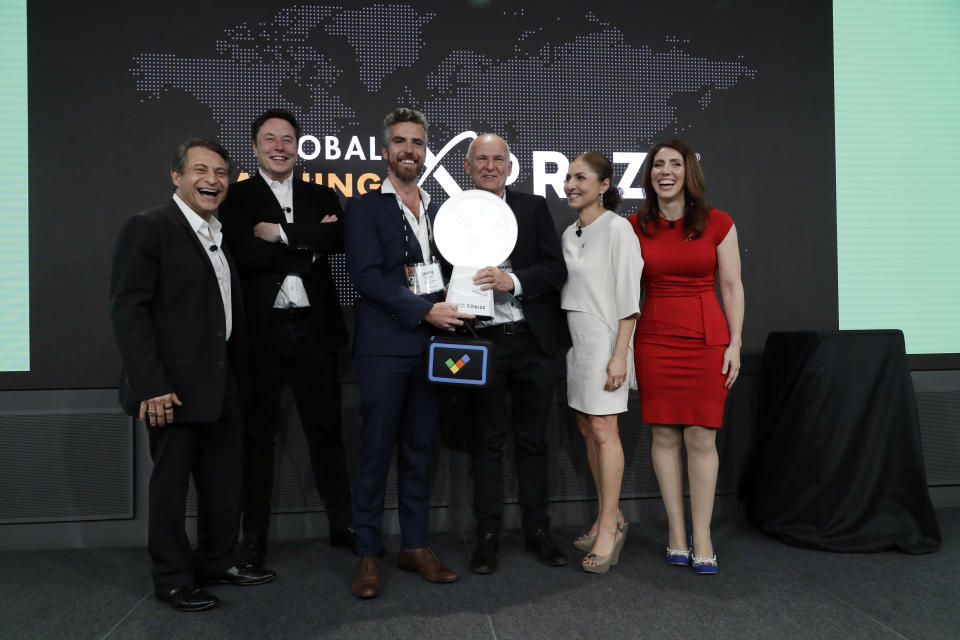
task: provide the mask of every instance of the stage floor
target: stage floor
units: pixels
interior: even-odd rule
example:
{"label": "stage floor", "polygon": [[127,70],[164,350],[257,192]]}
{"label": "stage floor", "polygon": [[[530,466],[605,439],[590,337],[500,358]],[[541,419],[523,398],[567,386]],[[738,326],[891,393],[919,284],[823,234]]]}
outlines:
{"label": "stage floor", "polygon": [[[490,577],[469,574],[468,554],[473,542],[472,532],[435,535],[431,542],[439,557],[462,576],[456,584],[434,585],[396,568],[397,539],[390,539],[382,566],[383,594],[375,600],[359,601],[348,593],[354,564],[348,552],[328,547],[325,540],[278,542],[271,549],[269,566],[280,574],[272,584],[248,588],[222,586],[209,588],[223,600],[219,608],[201,613],[178,613],[155,600],[150,585],[148,557],[144,548],[0,552],[0,634],[3,638],[216,639],[413,638],[417,639],[606,638],[724,638],[883,639],[958,638],[956,610],[960,597],[960,508],[937,510],[944,541],[940,552],[916,557],[893,551],[876,554],[838,554],[793,548],[766,536],[742,521],[716,521],[714,531],[721,571],[717,576],[696,576],[688,569],[668,567],[663,561],[665,522],[632,522],[620,564],[605,575],[589,575],[579,568],[580,553],[567,543],[571,565],[560,569],[544,566],[524,550],[520,531],[507,532],[502,539],[499,571]],[[565,527],[554,533],[570,540],[579,532]]]}

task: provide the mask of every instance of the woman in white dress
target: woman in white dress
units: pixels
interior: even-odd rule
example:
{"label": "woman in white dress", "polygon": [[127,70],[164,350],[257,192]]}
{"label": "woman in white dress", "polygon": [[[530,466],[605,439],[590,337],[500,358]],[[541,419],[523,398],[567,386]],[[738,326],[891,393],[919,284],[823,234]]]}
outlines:
{"label": "woman in white dress", "polygon": [[576,411],[577,424],[583,436],[598,498],[598,516],[589,531],[574,542],[576,548],[590,552],[583,558],[582,567],[588,572],[603,573],[617,563],[626,536],[627,522],[618,508],[624,465],[624,455],[618,432],[617,415],[627,411],[628,390],[636,387],[632,349],[632,338],[639,310],[643,261],[639,242],[630,223],[614,212],[621,199],[619,192],[611,187],[612,165],[603,154],[591,151],[580,155],[570,163],[564,186],[568,204],[578,211],[578,219],[564,231],[562,242],[568,277],[562,291],[561,306],[565,310],[573,344],[567,355],[568,405]]}

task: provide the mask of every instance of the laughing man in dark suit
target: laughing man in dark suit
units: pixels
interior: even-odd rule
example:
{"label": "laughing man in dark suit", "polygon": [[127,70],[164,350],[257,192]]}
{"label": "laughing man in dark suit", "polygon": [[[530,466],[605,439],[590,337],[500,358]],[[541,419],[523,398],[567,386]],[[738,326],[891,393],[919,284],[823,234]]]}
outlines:
{"label": "laughing man in dark suit", "polygon": [[[230,164],[226,151],[216,141],[192,137],[178,148],[170,172],[176,191],[169,203],[134,215],[121,229],[114,255],[111,280],[111,315],[124,369],[121,380],[121,403],[127,413],[147,423],[153,467],[149,488],[148,549],[153,562],[152,573],[157,598],[182,611],[198,611],[215,607],[219,600],[199,587],[209,582],[249,586],[274,580],[274,572],[234,565],[233,553],[239,527],[242,456],[241,394],[237,382],[244,369],[244,336],[237,268],[221,245],[221,225],[214,214],[226,194]],[[192,551],[184,527],[188,485],[191,475],[198,494],[198,547]]]}
{"label": "laughing man in dark suit", "polygon": [[326,505],[331,546],[353,546],[350,504],[350,489],[342,438],[341,391],[338,375],[338,349],[347,339],[337,291],[326,255],[343,251],[342,210],[333,189],[294,178],[293,173],[298,156],[299,124],[290,111],[270,109],[258,117],[251,126],[252,145],[260,166],[257,175],[232,185],[220,211],[228,244],[236,257],[244,290],[254,367],[252,377],[255,391],[245,427],[242,562],[261,567],[267,548],[274,470],[274,442],[278,431],[281,397],[285,384],[291,387],[309,448],[315,486]]}

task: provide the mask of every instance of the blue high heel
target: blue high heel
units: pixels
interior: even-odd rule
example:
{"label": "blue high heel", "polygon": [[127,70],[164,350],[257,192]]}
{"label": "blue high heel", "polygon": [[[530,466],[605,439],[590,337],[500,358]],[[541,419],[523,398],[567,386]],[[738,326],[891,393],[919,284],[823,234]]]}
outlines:
{"label": "blue high heel", "polygon": [[[691,554],[691,564],[695,573],[705,575],[717,574],[718,570],[718,565],[715,545],[713,549],[714,555],[711,557],[698,557],[692,554],[694,548],[691,534],[688,543]],[[712,539],[711,544],[713,547]]]}
{"label": "blue high heel", "polygon": [[672,549],[667,545],[666,552],[666,561],[668,565],[675,566],[689,566],[691,561],[691,553],[689,549],[681,550]]}

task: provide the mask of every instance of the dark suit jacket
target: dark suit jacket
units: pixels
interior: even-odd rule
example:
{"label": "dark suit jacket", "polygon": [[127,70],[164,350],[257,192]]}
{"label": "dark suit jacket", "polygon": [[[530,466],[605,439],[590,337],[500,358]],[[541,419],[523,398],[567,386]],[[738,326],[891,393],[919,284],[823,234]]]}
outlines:
{"label": "dark suit jacket", "polygon": [[[318,339],[331,350],[335,350],[348,340],[337,291],[326,254],[343,252],[343,213],[336,195],[331,188],[305,182],[292,177],[294,223],[287,223],[284,213],[271,189],[259,173],[249,179],[231,185],[218,214],[224,225],[225,240],[239,264],[251,335],[255,349],[269,330],[273,306],[284,279],[289,274],[300,275],[309,299]],[[253,236],[253,227],[260,222],[280,223],[290,244],[271,243]],[[340,220],[321,224],[323,215],[336,214]],[[313,261],[314,252],[321,254]]]}
{"label": "dark suit jacket", "polygon": [[[409,258],[411,263],[422,262],[423,256],[415,234],[406,221],[394,195],[375,190],[349,200],[346,208],[345,237],[347,269],[360,296],[356,303],[357,320],[354,350],[356,356],[381,355],[414,356],[423,353],[433,327],[422,320],[435,303],[443,300],[442,292],[419,297],[409,290],[405,275],[404,229],[409,240]],[[436,215],[438,206],[432,201],[426,212],[432,222]]]}
{"label": "dark suit jacket", "polygon": [[518,228],[517,242],[510,256],[512,268],[522,287],[521,305],[532,334],[539,347],[548,355],[569,346],[570,340],[565,318],[560,306],[560,289],[568,277],[560,243],[546,201],[543,197],[517,192],[506,189],[506,201],[515,215]]}
{"label": "dark suit jacket", "polygon": [[184,405],[175,409],[175,421],[189,423],[211,422],[220,416],[231,361],[243,392],[246,354],[241,292],[237,266],[224,249],[231,271],[232,331],[228,349],[223,303],[215,272],[204,247],[174,201],[170,200],[168,204],[136,214],[122,227],[114,253],[111,280],[111,316],[123,366],[121,381],[121,403],[127,413],[136,416],[142,400],[175,392]]}

